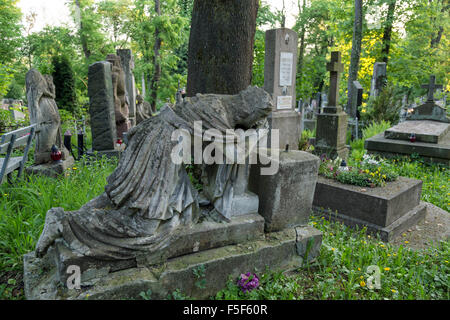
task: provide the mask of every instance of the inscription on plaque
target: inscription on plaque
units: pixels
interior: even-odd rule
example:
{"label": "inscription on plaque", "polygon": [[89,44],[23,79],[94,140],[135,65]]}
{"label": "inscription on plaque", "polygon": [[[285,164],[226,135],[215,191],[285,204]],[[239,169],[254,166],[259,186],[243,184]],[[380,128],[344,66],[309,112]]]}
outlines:
{"label": "inscription on plaque", "polygon": [[278,96],[277,99],[277,109],[292,109],[292,96]]}
{"label": "inscription on plaque", "polygon": [[293,53],[289,52],[281,52],[280,61],[280,81],[279,85],[282,87],[287,86],[292,86],[292,82],[293,60]]}

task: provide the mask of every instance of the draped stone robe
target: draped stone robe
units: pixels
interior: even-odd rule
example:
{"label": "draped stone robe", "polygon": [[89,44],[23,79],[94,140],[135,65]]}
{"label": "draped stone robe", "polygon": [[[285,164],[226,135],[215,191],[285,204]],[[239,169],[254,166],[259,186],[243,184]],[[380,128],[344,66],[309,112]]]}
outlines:
{"label": "draped stone robe", "polygon": [[[178,142],[172,140],[172,133],[178,129],[184,129],[194,135],[194,121],[202,121],[203,130],[216,129],[225,135],[227,129],[241,128],[246,129],[256,126],[267,117],[272,109],[272,101],[270,95],[262,89],[250,87],[236,96],[208,94],[187,98],[173,107],[165,106],[157,116],[148,119],[128,132],[129,144],[121,159],[117,168],[109,178],[104,194],[92,201],[76,212],[64,212],[55,208],[52,214],[58,218],[52,222],[61,230],[56,237],[62,237],[70,248],[80,254],[101,259],[132,259],[140,252],[151,252],[169,246],[178,236],[177,228],[193,226],[198,221],[199,213],[198,196],[190,181],[183,164],[174,164],[171,158],[171,152]],[[39,240],[37,251],[42,252],[51,244],[44,236],[46,231],[44,227],[43,240]]]}

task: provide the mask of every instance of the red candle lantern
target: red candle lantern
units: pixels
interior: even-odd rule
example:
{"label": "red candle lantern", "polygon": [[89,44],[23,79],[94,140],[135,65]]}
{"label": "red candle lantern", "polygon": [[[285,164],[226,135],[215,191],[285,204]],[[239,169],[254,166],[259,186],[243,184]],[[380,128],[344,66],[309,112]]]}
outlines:
{"label": "red candle lantern", "polygon": [[55,162],[61,162],[62,160],[62,154],[60,150],[58,149],[56,145],[53,145],[51,149],[51,159]]}
{"label": "red candle lantern", "polygon": [[416,137],[415,133],[412,133],[410,136],[410,140],[411,142],[415,142],[416,141]]}

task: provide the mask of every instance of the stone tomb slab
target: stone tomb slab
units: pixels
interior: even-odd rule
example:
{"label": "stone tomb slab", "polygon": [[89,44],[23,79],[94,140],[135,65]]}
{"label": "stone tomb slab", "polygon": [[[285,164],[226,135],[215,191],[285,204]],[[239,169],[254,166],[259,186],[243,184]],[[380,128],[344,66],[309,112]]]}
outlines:
{"label": "stone tomb slab", "polygon": [[387,139],[404,140],[409,141],[412,133],[416,134],[416,142],[421,142],[438,144],[438,143],[442,142],[445,136],[449,131],[450,124],[441,122],[427,120],[419,121],[412,120],[410,121],[406,121],[395,126],[385,131],[384,136]]}
{"label": "stone tomb slab", "polygon": [[405,230],[423,219],[426,213],[426,207],[420,203],[420,198],[422,190],[422,181],[401,177],[396,181],[387,183],[385,187],[367,188],[363,188],[358,186],[343,184],[335,180],[319,177],[314,198],[313,209],[317,214],[327,217],[333,220],[341,221],[350,226],[366,226],[370,232],[374,233],[379,232],[383,241],[389,241],[393,239]]}
{"label": "stone tomb slab", "polygon": [[365,141],[365,149],[371,154],[378,154],[388,158],[391,157],[400,155],[409,156],[413,154],[417,154],[429,162],[443,163],[450,166],[450,132],[447,132],[443,138],[441,138],[439,143],[412,142],[403,140],[389,139],[385,138],[383,133],[377,135]]}
{"label": "stone tomb slab", "polygon": [[[34,252],[24,256],[24,271],[25,293],[27,299],[39,300],[84,299],[102,300],[129,299],[139,299],[139,293],[152,291],[151,300],[167,299],[168,295],[177,290],[191,298],[206,299],[212,296],[225,287],[229,277],[237,278],[240,274],[248,272],[263,272],[268,267],[272,270],[288,271],[299,268],[305,260],[312,261],[318,256],[322,240],[322,233],[316,229],[308,226],[288,229],[274,233],[266,234],[265,238],[198,252],[171,259],[164,264],[145,267],[137,267],[110,273],[97,279],[93,284],[70,290],[59,282],[55,268],[50,261],[42,261],[34,257]],[[203,276],[205,287],[200,289],[196,284],[198,280],[194,273],[200,266],[204,267],[205,272]]]}

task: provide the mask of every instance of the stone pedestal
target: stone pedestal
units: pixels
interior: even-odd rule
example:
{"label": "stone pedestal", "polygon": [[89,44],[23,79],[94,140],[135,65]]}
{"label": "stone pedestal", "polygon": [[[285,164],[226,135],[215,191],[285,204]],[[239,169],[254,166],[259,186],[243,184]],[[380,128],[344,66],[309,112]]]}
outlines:
{"label": "stone pedestal", "polygon": [[[264,89],[271,94],[274,101],[274,110],[269,118],[270,128],[279,130],[279,148],[284,150],[288,144],[290,150],[298,150],[298,146],[301,134],[300,130],[301,124],[301,114],[295,111],[296,103],[296,75],[297,49],[298,37],[295,31],[285,28],[267,30],[266,35],[264,83]],[[269,146],[273,148],[277,146]]]}
{"label": "stone pedestal", "polygon": [[[346,159],[348,155],[348,149],[346,145],[346,138],[348,122],[348,118],[346,113],[338,109],[336,113],[322,113],[317,115],[316,139],[314,153],[319,156],[325,154],[330,158],[334,158],[339,157],[343,159]],[[323,111],[328,111],[327,108]]]}
{"label": "stone pedestal", "polygon": [[311,211],[315,188],[318,175],[319,162],[319,158],[306,152],[298,151],[292,151],[288,152],[279,152],[279,159],[273,155],[269,156],[272,162],[278,162],[279,168],[278,172],[273,175],[261,175],[261,171],[262,165],[253,165],[251,171],[249,189],[257,194],[260,200],[259,212],[265,219],[265,230],[268,232],[278,231],[287,228],[307,224]]}
{"label": "stone pedestal", "polygon": [[72,156],[68,156],[65,160],[58,163],[48,163],[37,165],[30,166],[25,169],[26,174],[31,175],[43,175],[55,178],[64,173],[64,171],[71,167],[75,164],[75,160]]}
{"label": "stone pedestal", "polygon": [[[269,125],[270,129],[279,129],[279,146],[280,150],[285,150],[287,145],[289,145],[289,150],[298,150],[299,143],[301,134],[301,116],[298,112],[294,111],[282,111],[278,112],[274,112],[268,117]],[[271,143],[270,130],[269,132],[268,143],[268,147],[273,147],[269,144]]]}
{"label": "stone pedestal", "polygon": [[[310,226],[287,229],[280,232],[266,234],[265,239],[248,241],[241,244],[230,245],[186,255],[168,260],[165,264],[145,267],[138,267],[104,274],[98,277],[92,276],[87,286],[81,285],[80,291],[75,289],[70,290],[61,285],[57,277],[56,267],[48,254],[47,260],[37,259],[32,252],[24,256],[24,291],[27,299],[36,300],[86,299],[101,300],[139,299],[139,293],[151,290],[152,294],[151,299],[165,299],[176,290],[192,298],[205,299],[215,295],[218,291],[224,288],[230,277],[236,278],[241,274],[249,272],[260,272],[268,268],[275,271],[295,270],[302,266],[306,259],[311,262],[318,256],[322,240],[322,233]],[[194,276],[194,272],[200,266],[204,267],[205,288],[199,288],[195,283],[199,280]]]}

